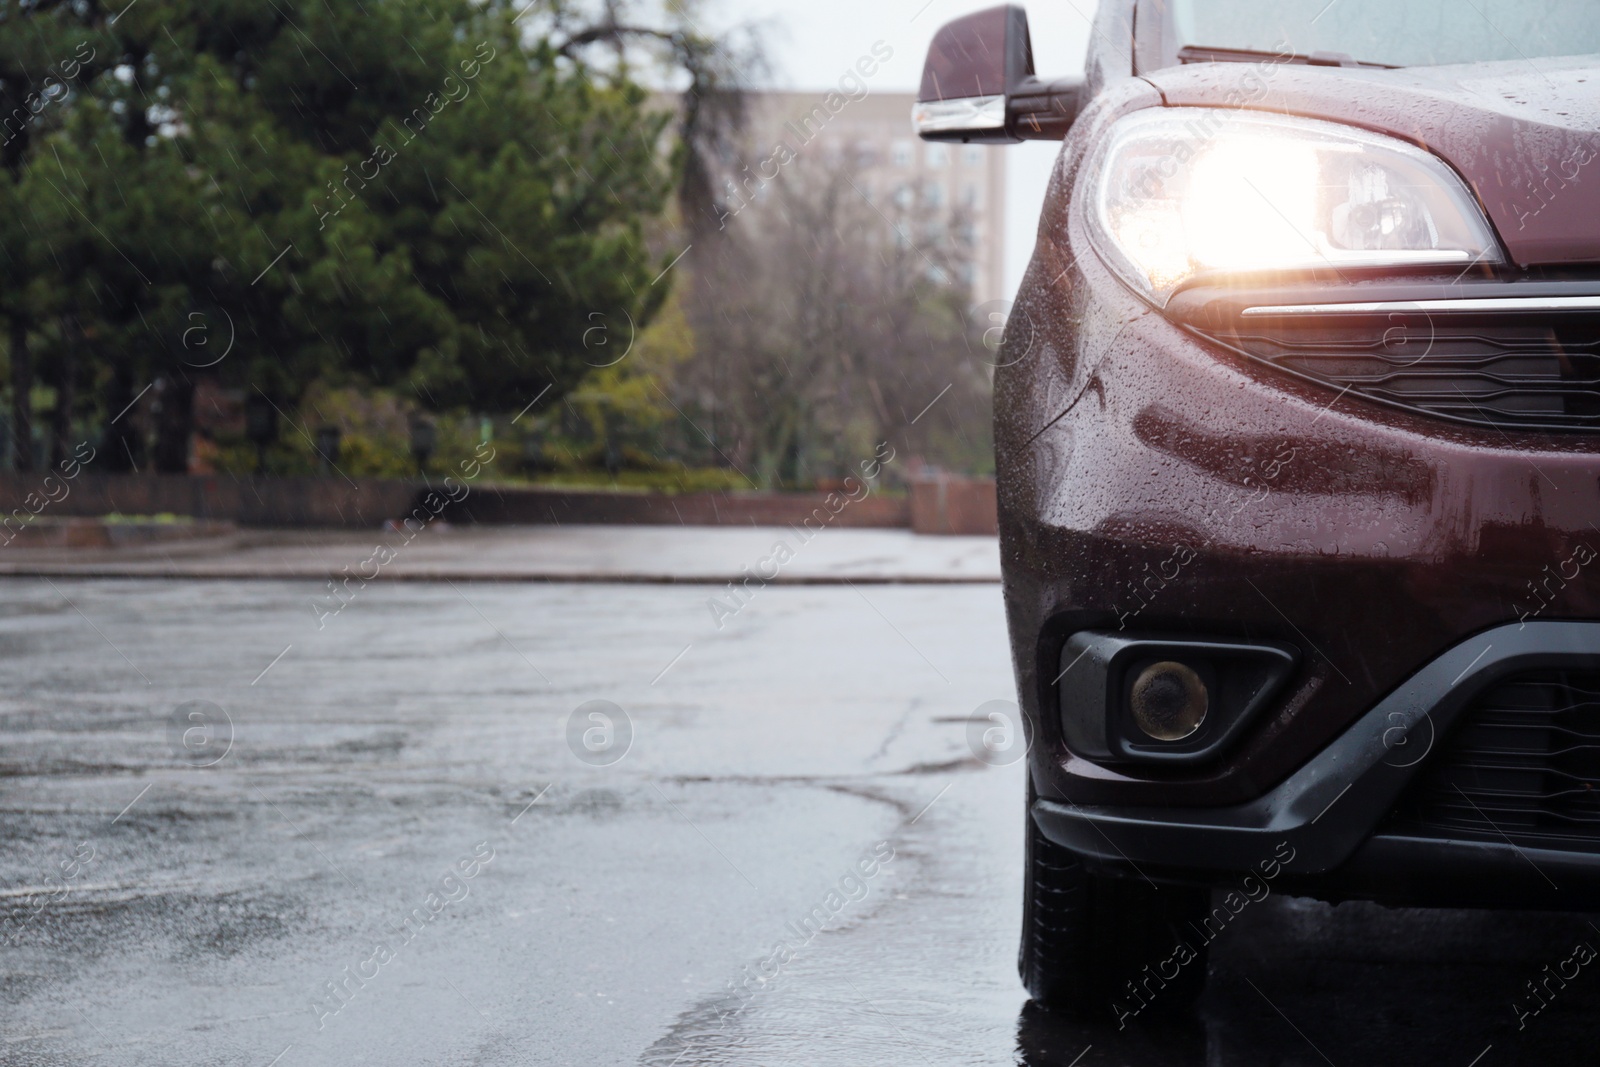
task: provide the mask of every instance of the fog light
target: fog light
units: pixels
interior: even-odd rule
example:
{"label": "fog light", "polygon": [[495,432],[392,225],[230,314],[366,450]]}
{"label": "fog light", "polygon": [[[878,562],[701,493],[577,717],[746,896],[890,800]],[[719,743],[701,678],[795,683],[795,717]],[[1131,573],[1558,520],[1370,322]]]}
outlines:
{"label": "fog light", "polygon": [[1170,742],[1182,740],[1197,731],[1205,720],[1209,701],[1206,686],[1198,674],[1188,666],[1174,661],[1162,661],[1142,669],[1133,683],[1130,700],[1134,720],[1143,733],[1156,740]]}
{"label": "fog light", "polygon": [[1243,736],[1287,686],[1299,663],[1295,647],[1257,640],[1247,643],[1199,638],[1079,630],[1065,641],[1052,668],[1059,672],[1058,693],[1061,739],[1072,754],[1092,762],[1197,765],[1214,759]]}

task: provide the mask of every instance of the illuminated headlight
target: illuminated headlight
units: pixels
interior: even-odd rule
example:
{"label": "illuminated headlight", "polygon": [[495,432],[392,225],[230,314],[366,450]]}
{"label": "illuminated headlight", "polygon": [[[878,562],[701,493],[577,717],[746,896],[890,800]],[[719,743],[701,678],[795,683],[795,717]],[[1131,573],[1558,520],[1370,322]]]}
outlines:
{"label": "illuminated headlight", "polygon": [[1475,199],[1459,177],[1437,157],[1401,141],[1331,123],[1228,109],[1166,108],[1139,112],[1119,120],[1098,159],[1099,181],[1090,215],[1102,248],[1129,282],[1162,305],[1176,288],[1201,275],[1437,265],[1499,262],[1498,244]]}

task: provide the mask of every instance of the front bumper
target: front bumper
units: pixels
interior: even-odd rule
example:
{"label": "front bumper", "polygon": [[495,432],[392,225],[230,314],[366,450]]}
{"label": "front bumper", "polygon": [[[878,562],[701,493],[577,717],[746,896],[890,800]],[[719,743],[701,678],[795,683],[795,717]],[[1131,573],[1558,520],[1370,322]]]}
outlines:
{"label": "front bumper", "polygon": [[[1304,380],[1226,349],[1143,304],[1101,265],[1068,210],[1047,207],[1041,240],[1012,316],[996,386],[996,444],[1005,593],[1020,701],[1034,729],[1033,781],[1040,796],[1082,805],[1178,807],[1243,805],[1281,784],[1424,664],[1471,635],[1519,619],[1600,619],[1600,568],[1581,564],[1600,543],[1600,436],[1460,425]],[[1298,648],[1302,664],[1280,701],[1217,759],[1195,768],[1094,762],[1070,751],[1058,715],[1061,650],[1074,633],[1086,630],[1140,632],[1198,639],[1273,642]]]}
{"label": "front bumper", "polygon": [[[1600,540],[1600,428],[1558,433],[1526,413],[1492,425],[1451,414],[1456,378],[1413,374],[1405,383],[1373,386],[1369,366],[1289,357],[1294,331],[1292,305],[1461,296],[1463,276],[1391,276],[1378,271],[1281,280],[1280,291],[1194,292],[1158,313],[1124,286],[1094,252],[1087,225],[1085,161],[1118,116],[1163,101],[1135,78],[1105,91],[1070,130],[1044,203],[1035,253],[1009,318],[995,383],[995,441],[1006,605],[1021,709],[1033,731],[1028,763],[1040,828],[1099,864],[1212,881],[1272,857],[1278,844],[1299,849],[1286,875],[1357,896],[1390,896],[1408,887],[1435,903],[1444,887],[1470,898],[1469,880],[1441,886],[1440,872],[1500,870],[1495,884],[1535,890],[1591,877],[1583,848],[1509,844],[1492,836],[1415,835],[1385,817],[1413,773],[1412,751],[1390,752],[1406,721],[1435,725],[1510,655],[1584,657],[1600,647],[1600,567],[1589,566]],[[1271,705],[1207,761],[1181,766],[1075,753],[1062,730],[1061,653],[1081,631],[1138,632],[1170,639],[1270,643],[1298,649],[1300,666]],[[1478,354],[1503,359],[1528,340],[1502,323],[1388,317],[1345,320],[1327,335],[1357,352],[1439,353],[1465,369]],[[1548,362],[1519,368],[1551,391],[1550,376],[1585,378],[1600,330],[1518,319],[1552,331],[1537,353]],[[1481,272],[1480,282],[1525,293],[1600,291],[1600,276],[1588,268],[1556,281],[1513,271]],[[1276,307],[1266,341],[1222,328],[1264,305]],[[1468,384],[1458,406],[1482,416],[1482,387]],[[1550,398],[1517,396],[1536,415]]]}
{"label": "front bumper", "polygon": [[1256,870],[1265,861],[1293,854],[1283,865],[1283,886],[1320,896],[1380,899],[1396,903],[1469,904],[1515,903],[1525,906],[1591,906],[1600,883],[1600,852],[1556,850],[1518,842],[1510,833],[1498,841],[1426,836],[1383,828],[1399,799],[1474,698],[1499,681],[1531,670],[1600,670],[1600,623],[1551,621],[1501,626],[1455,645],[1404,682],[1286,780],[1252,801],[1227,807],[1193,808],[1086,805],[1045,797],[1034,802],[1032,816],[1046,837],[1084,856],[1101,869],[1132,876],[1225,884],[1230,875]]}

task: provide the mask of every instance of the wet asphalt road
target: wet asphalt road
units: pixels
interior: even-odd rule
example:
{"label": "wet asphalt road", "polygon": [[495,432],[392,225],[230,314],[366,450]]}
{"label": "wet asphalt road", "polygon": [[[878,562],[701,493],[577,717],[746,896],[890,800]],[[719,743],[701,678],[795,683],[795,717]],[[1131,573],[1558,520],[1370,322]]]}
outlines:
{"label": "wet asphalt road", "polygon": [[11,579],[0,591],[0,1064],[647,1064],[1335,1065],[1591,1062],[1600,1025],[1600,964],[1588,966],[1518,1028],[1514,1004],[1536,1005],[1524,985],[1600,938],[1584,916],[1407,911],[1270,898],[1243,913],[1214,950],[1211,987],[1194,1018],[1117,1028],[1033,1011],[1013,976],[1021,874],[1021,769],[973,760],[966,721],[983,702],[1012,696],[998,587],[767,588],[718,631],[699,587],[374,584],[318,631],[310,584]]}

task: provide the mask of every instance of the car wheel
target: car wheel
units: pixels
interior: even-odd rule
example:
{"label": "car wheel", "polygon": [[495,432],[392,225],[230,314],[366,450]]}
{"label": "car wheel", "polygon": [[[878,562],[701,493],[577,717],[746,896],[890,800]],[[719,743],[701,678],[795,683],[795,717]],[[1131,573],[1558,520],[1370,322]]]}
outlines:
{"label": "car wheel", "polygon": [[1023,923],[1018,972],[1031,997],[1042,1006],[1090,1015],[1113,1015],[1120,1020],[1141,1015],[1170,1015],[1191,1006],[1201,993],[1206,979],[1207,953],[1200,926],[1209,905],[1209,893],[1204,889],[1154,884],[1141,879],[1108,878],[1089,874],[1078,855],[1052,842],[1038,830],[1030,813],[1027,820]]}

